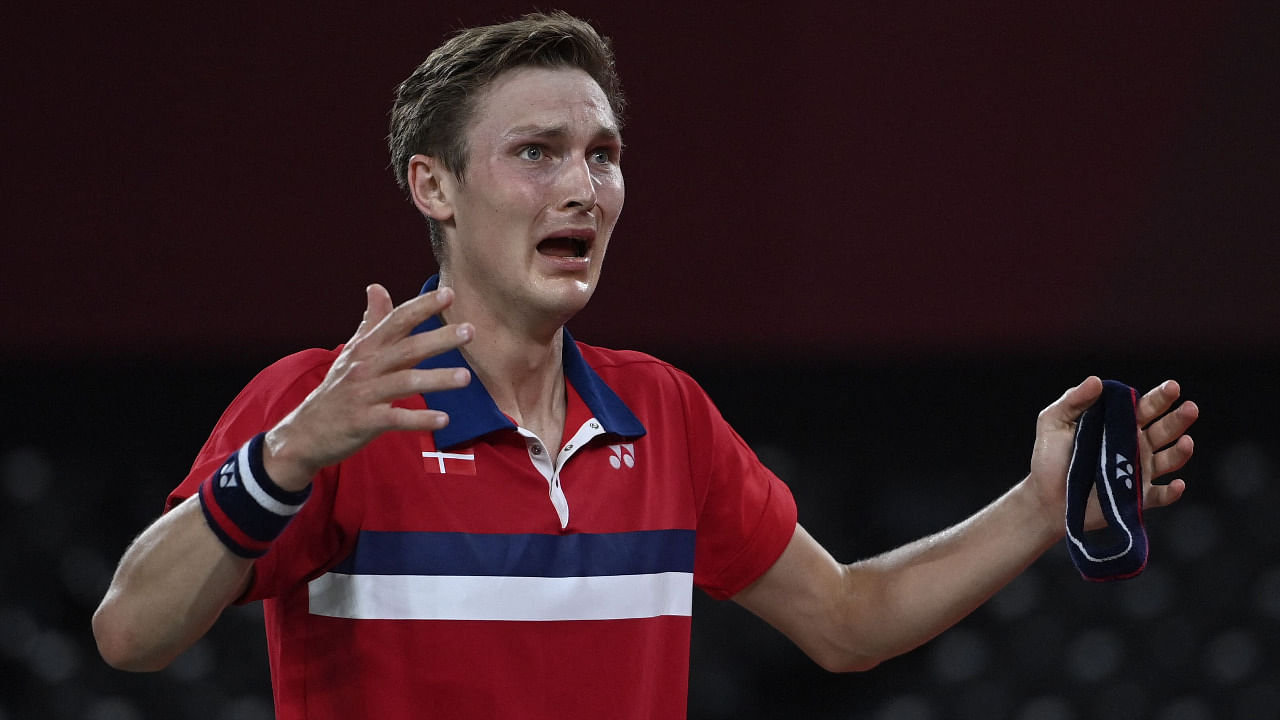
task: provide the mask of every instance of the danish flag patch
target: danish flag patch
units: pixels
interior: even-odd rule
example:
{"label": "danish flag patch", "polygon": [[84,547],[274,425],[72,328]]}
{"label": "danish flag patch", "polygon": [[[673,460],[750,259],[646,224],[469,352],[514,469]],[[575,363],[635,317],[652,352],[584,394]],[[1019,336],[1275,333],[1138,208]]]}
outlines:
{"label": "danish flag patch", "polygon": [[453,452],[444,452],[438,451],[423,438],[421,453],[424,469],[429,474],[476,475],[475,453],[469,448]]}
{"label": "danish flag patch", "polygon": [[422,456],[424,460],[424,468],[428,473],[439,474],[476,475],[474,453],[456,453],[423,451]]}

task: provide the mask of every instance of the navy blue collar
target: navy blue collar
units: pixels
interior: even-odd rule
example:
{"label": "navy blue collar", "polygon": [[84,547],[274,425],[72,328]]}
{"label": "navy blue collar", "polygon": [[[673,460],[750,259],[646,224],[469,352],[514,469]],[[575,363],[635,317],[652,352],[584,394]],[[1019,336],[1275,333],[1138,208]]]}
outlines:
{"label": "navy blue collar", "polygon": [[[446,427],[433,433],[437,448],[443,450],[465,444],[494,431],[516,428],[514,424],[498,407],[459,351],[455,349],[426,359],[416,366],[420,369],[464,367],[472,372],[472,382],[464,388],[422,394],[428,407],[448,413],[451,420]],[[562,331],[563,341],[562,356],[565,376],[607,433],[635,439],[647,433],[644,426],[618,396],[585,361],[566,328]],[[443,326],[439,316],[433,316],[415,328],[414,333],[430,331]],[[437,289],[439,278],[436,274],[423,287],[422,294]]]}

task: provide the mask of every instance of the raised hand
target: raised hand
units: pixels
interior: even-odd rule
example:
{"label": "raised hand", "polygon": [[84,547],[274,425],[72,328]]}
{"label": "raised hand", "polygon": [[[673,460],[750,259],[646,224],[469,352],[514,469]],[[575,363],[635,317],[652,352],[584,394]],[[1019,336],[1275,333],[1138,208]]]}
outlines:
{"label": "raised hand", "polygon": [[[1142,396],[1137,405],[1136,416],[1139,427],[1139,444],[1144,482],[1143,499],[1144,507],[1158,507],[1174,503],[1185,491],[1185,482],[1178,478],[1161,485],[1152,482],[1182,468],[1194,452],[1194,441],[1186,432],[1198,417],[1198,407],[1190,400],[1174,406],[1180,395],[1180,387],[1176,381],[1168,380]],[[1068,390],[1056,401],[1041,412],[1036,424],[1036,441],[1032,456],[1031,479],[1050,516],[1061,526],[1065,510],[1066,480],[1074,443],[1076,421],[1099,397],[1103,386],[1099,378],[1091,376],[1075,387]],[[1086,517],[1086,528],[1097,529],[1105,522],[1095,500],[1091,500]]]}
{"label": "raised hand", "polygon": [[303,489],[320,469],[345,459],[383,432],[399,430],[433,431],[447,425],[447,414],[433,410],[416,410],[394,406],[394,401],[421,393],[458,388],[469,384],[471,374],[464,368],[420,370],[414,367],[424,359],[458,347],[470,341],[475,330],[471,324],[446,325],[431,332],[411,334],[417,325],[451,305],[454,291],[447,287],[419,296],[395,308],[386,289],[376,283],[367,289],[367,305],[363,320],[330,369],[323,381],[298,407],[267,433],[263,458],[268,475],[284,489]]}

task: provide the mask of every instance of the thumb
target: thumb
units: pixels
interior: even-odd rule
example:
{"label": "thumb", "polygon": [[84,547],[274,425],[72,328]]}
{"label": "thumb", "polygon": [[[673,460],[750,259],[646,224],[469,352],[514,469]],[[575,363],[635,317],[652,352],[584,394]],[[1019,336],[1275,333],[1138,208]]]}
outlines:
{"label": "thumb", "polygon": [[1089,376],[1076,386],[1069,389],[1056,401],[1041,413],[1041,420],[1055,426],[1066,425],[1073,423],[1091,406],[1096,402],[1102,391],[1102,381],[1096,376]]}

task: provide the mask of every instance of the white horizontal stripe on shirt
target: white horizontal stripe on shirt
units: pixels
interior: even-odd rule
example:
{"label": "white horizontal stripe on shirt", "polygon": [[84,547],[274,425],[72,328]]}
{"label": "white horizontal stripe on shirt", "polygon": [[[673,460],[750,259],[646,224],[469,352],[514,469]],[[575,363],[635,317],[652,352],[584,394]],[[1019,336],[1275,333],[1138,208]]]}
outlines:
{"label": "white horizontal stripe on shirt", "polygon": [[527,621],[603,620],[653,617],[665,615],[690,616],[692,612],[693,573],[684,572],[580,577],[535,577],[346,574],[329,572],[309,583],[310,614],[349,619]]}

